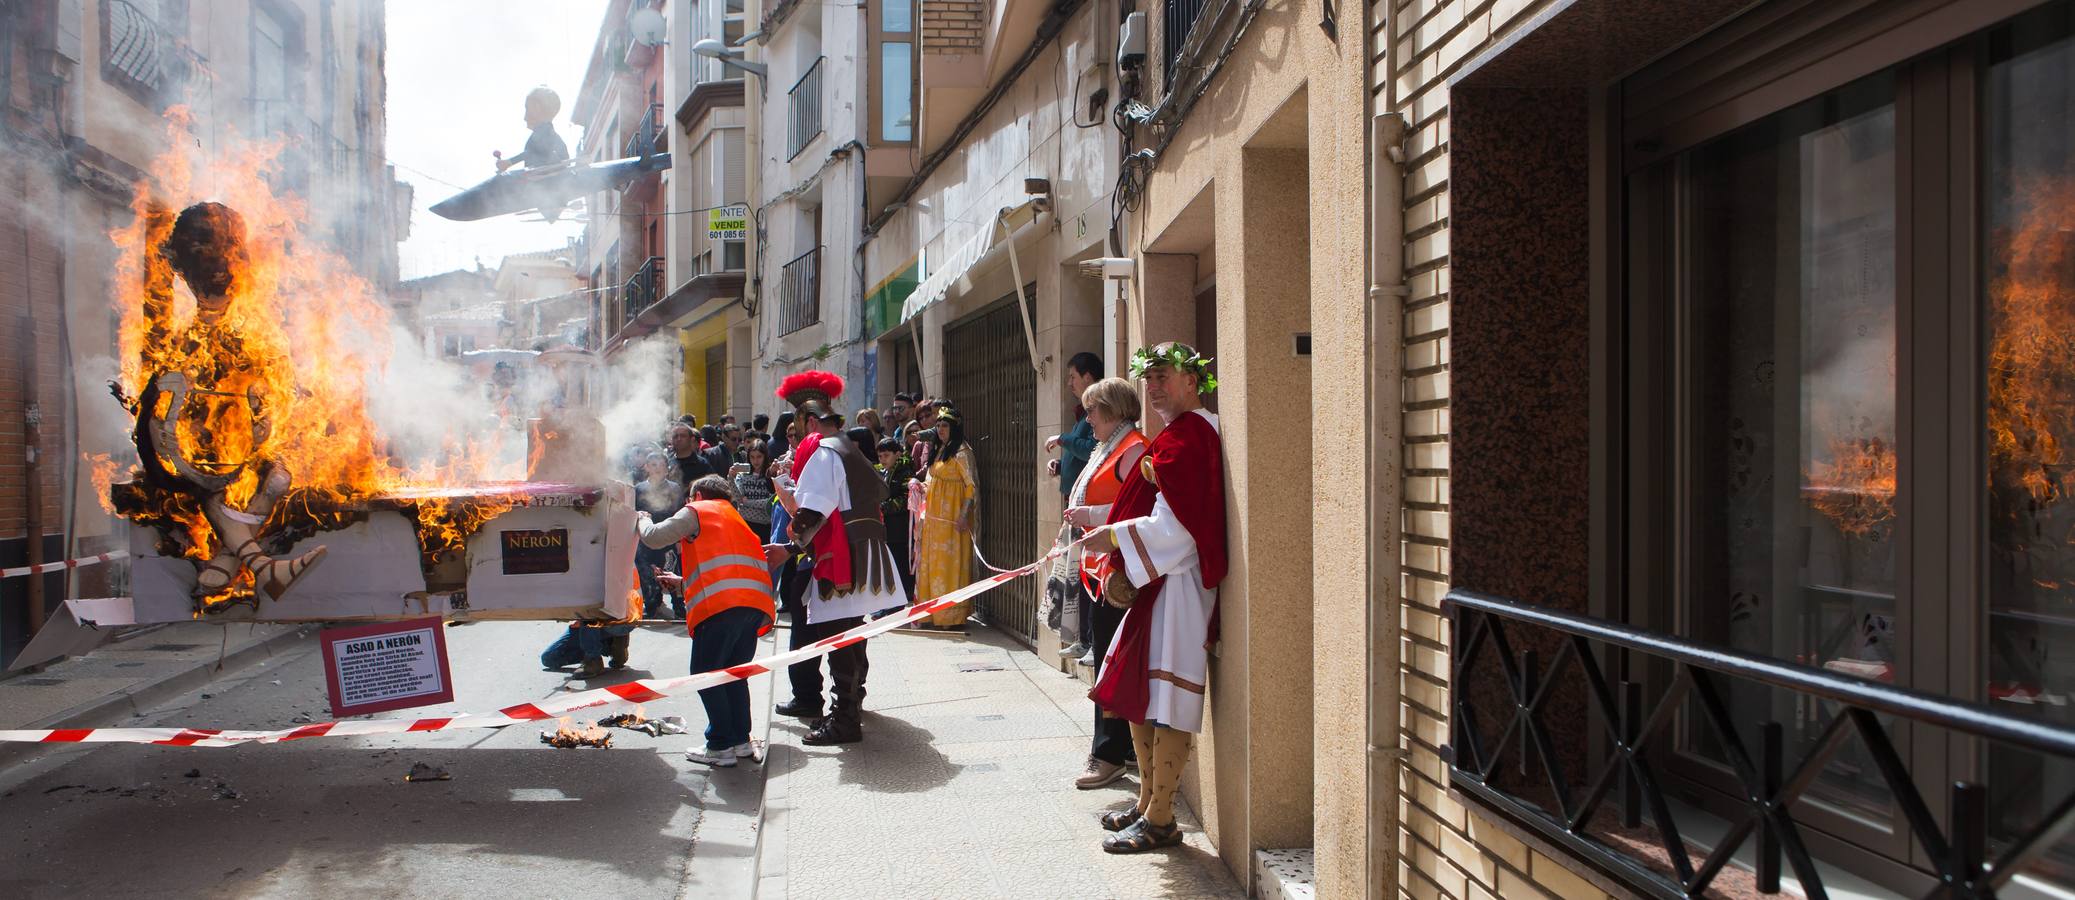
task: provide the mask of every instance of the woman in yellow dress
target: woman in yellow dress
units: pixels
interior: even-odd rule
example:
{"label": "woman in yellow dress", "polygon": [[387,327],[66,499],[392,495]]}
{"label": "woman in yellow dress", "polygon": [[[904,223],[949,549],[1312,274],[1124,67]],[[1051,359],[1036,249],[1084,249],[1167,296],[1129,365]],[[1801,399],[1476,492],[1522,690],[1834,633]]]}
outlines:
{"label": "woman in yellow dress", "polygon": [[[977,478],[971,448],[966,444],[962,422],[955,409],[946,403],[939,407],[935,428],[940,448],[929,465],[925,489],[925,510],[918,549],[917,601],[933,599],[970,583],[972,574],[973,528],[977,513]],[[928,622],[918,622],[916,626],[942,630],[961,629],[970,614],[970,600],[932,614]]]}

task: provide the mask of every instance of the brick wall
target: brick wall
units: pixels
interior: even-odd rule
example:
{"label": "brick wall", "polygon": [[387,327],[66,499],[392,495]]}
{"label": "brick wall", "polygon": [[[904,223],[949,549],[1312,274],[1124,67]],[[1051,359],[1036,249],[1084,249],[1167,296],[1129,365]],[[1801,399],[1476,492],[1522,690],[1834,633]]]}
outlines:
{"label": "brick wall", "polygon": [[962,54],[979,52],[983,46],[987,6],[977,0],[924,0],[922,7],[922,44],[924,53],[937,54]]}
{"label": "brick wall", "polygon": [[1409,290],[1404,320],[1404,542],[1402,546],[1401,746],[1408,752],[1399,780],[1398,890],[1401,896],[1420,898],[1602,898],[1608,894],[1581,876],[1583,866],[1524,843],[1480,810],[1448,794],[1448,769],[1439,752],[1448,739],[1450,633],[1440,603],[1450,584],[1450,234],[1448,78],[1501,37],[1553,4],[1546,0],[1384,0],[1385,10],[1371,46],[1387,49],[1373,57],[1379,107],[1392,106],[1408,121],[1404,192],[1405,260]]}
{"label": "brick wall", "polygon": [[25,415],[29,402],[20,352],[23,327],[28,328],[36,350],[35,398],[42,412],[40,471],[43,527],[48,534],[62,529],[62,492],[59,482],[64,464],[61,346],[59,336],[62,267],[58,242],[48,227],[39,225],[27,210],[54,211],[60,204],[51,167],[30,157],[10,155],[0,162],[0,180],[6,194],[24,205],[13,215],[0,216],[0,539],[22,537],[28,524],[26,472]]}

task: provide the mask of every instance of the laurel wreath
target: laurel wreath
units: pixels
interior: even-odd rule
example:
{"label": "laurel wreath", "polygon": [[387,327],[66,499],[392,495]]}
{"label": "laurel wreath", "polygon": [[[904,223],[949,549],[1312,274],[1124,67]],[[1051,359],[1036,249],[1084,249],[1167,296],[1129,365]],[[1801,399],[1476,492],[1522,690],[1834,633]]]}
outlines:
{"label": "laurel wreath", "polygon": [[1164,365],[1196,375],[1199,380],[1199,393],[1209,393],[1216,390],[1217,380],[1207,367],[1213,360],[1177,344],[1166,344],[1164,352],[1152,347],[1143,347],[1134,352],[1129,365],[1130,372],[1133,378],[1142,380],[1146,371],[1154,367]]}

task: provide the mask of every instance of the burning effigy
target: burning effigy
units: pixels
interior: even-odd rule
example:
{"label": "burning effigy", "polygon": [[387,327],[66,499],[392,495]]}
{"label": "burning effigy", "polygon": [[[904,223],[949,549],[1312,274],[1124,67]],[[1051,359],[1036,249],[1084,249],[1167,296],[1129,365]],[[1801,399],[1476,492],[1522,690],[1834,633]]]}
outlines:
{"label": "burning effigy", "polygon": [[[265,175],[279,145],[248,145],[220,160],[186,156],[185,117],[175,111],[170,153],[136,189],[133,221],[111,235],[119,251],[114,306],[121,318],[120,377],[109,387],[132,424],[132,447],[91,455],[105,506],[129,527],[131,597],[72,602],[76,617],[104,625],[198,618],[279,621],[379,620],[430,615],[613,620],[632,618],[634,534],[630,490],[605,476],[604,450],[597,431],[589,386],[573,384],[596,359],[575,348],[555,352],[557,384],[527,416],[528,428],[473,427],[472,418],[431,412],[458,398],[426,396],[419,384],[387,389],[389,354],[394,351],[388,305],[339,255],[304,233],[309,213],[299,198],[275,195]],[[434,447],[402,447],[376,421],[369,398],[382,390],[392,405],[422,403],[432,426],[447,426]],[[501,418],[484,403],[483,424]],[[523,454],[500,443],[527,441]]]}

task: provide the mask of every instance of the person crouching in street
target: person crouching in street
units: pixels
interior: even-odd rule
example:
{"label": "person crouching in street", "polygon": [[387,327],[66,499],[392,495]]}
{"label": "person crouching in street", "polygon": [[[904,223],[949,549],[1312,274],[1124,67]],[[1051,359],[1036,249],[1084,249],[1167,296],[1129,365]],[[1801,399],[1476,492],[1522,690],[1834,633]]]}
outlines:
{"label": "person crouching in street", "polygon": [[[657,549],[675,542],[679,548],[681,574],[658,572],[657,579],[684,600],[685,620],[692,639],[690,673],[697,674],[747,664],[754,658],[758,638],[771,630],[775,618],[773,586],[761,541],[735,508],[733,490],[726,480],[709,474],[694,482],[687,506],[659,524],[643,512],[637,516],[643,546]],[[708,720],[704,747],[686,751],[687,760],[717,767],[734,767],[739,759],[752,758],[750,693],[747,683],[740,679],[698,692]]]}
{"label": "person crouching in street", "polygon": [[[797,486],[790,497],[793,512],[787,541],[766,546],[766,562],[775,567],[788,563],[783,590],[805,614],[808,633],[794,640],[818,641],[862,624],[867,613],[905,604],[906,596],[879,512],[886,485],[867,457],[872,448],[860,448],[843,435],[843,417],[833,411],[833,402],[843,391],[843,380],[832,372],[810,371],[786,377],[777,394],[795,407],[804,432],[789,473]],[[826,656],[833,687],[833,704],[802,741],[815,746],[855,743],[863,739],[861,719],[868,665],[865,640],[835,648]],[[819,712],[822,697],[819,660],[810,660],[790,669],[794,698],[776,709],[779,714],[807,719]]]}

